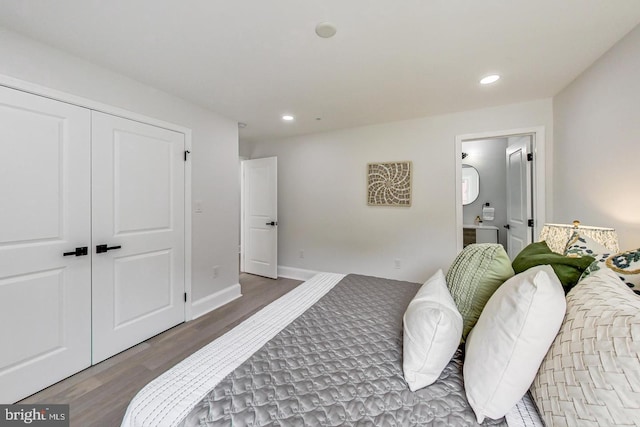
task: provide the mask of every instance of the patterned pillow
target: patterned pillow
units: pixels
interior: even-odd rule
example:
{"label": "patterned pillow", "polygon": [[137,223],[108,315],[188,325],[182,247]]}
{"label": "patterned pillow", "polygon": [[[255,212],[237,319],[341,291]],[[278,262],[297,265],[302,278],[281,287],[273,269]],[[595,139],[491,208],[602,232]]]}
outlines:
{"label": "patterned pillow", "polygon": [[574,231],[567,244],[564,253],[567,256],[580,256],[589,255],[597,258],[597,254],[609,253],[611,251],[590,237],[581,234],[577,231]]}
{"label": "patterned pillow", "polygon": [[509,258],[502,245],[490,243],[468,245],[456,258],[447,273],[446,279],[447,285],[455,303],[463,319],[463,328],[462,339],[464,340],[477,321],[485,305],[491,296],[500,285],[515,274]]}
{"label": "patterned pillow", "polygon": [[561,328],[538,371],[531,390],[532,395],[547,426],[590,426],[637,425],[640,417],[640,341],[638,334],[640,330],[640,300],[622,284],[611,270],[603,269],[594,273],[571,290],[567,296],[567,312]]}
{"label": "patterned pillow", "polygon": [[619,253],[614,255],[608,254],[603,254],[596,257],[596,261],[591,264],[584,272],[581,276],[580,281],[597,271],[605,268],[610,269],[617,274],[620,279],[637,294],[640,294],[640,248],[633,250]]}

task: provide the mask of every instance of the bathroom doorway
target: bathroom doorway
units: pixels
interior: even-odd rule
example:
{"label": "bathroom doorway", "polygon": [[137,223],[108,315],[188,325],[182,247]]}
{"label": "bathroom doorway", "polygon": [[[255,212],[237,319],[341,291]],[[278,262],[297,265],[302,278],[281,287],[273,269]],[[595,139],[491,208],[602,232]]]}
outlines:
{"label": "bathroom doorway", "polygon": [[[507,230],[503,227],[507,222],[507,177],[505,155],[508,144],[508,138],[501,138],[464,141],[462,145],[462,158],[463,224],[464,232],[463,237],[465,246],[470,243],[481,242],[501,243],[507,249]],[[471,193],[477,196],[473,199],[464,196],[469,193],[466,176],[471,169],[472,176],[478,176],[477,183],[477,192]]]}
{"label": "bathroom doorway", "polygon": [[[544,127],[509,131],[500,131],[481,134],[459,135],[456,139],[456,162],[457,222],[458,250],[467,244],[475,242],[496,242],[502,244],[512,259],[525,246],[535,240],[544,222]],[[479,177],[478,196],[473,200],[468,200],[467,187],[467,179],[469,168],[473,168]]]}

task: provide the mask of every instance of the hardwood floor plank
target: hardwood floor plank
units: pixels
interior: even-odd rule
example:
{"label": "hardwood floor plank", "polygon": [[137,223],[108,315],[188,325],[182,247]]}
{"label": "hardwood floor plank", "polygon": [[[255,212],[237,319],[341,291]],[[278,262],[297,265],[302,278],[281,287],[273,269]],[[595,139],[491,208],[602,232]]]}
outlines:
{"label": "hardwood floor plank", "polygon": [[233,328],[259,310],[296,287],[303,282],[289,279],[269,279],[242,273],[239,277],[243,296],[193,321],[181,324],[100,363],[76,374],[17,403],[61,403],[70,405],[70,423],[71,427],[102,426],[119,426],[129,403],[136,393],[149,382],[185,358]]}

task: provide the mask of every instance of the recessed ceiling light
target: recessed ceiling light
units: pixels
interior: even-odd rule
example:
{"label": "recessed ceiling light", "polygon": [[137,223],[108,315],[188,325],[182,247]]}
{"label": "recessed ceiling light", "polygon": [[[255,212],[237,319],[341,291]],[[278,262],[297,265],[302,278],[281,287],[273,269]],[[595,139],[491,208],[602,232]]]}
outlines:
{"label": "recessed ceiling light", "polygon": [[290,115],[283,115],[282,118],[282,120],[287,121],[292,121],[294,120],[294,116]]}
{"label": "recessed ceiling light", "polygon": [[243,122],[238,122],[238,128],[243,129],[247,127],[247,124]]}
{"label": "recessed ceiling light", "polygon": [[322,38],[330,38],[334,36],[336,34],[337,30],[334,24],[332,24],[328,22],[323,22],[316,25],[315,31],[318,36]]}
{"label": "recessed ceiling light", "polygon": [[500,79],[500,75],[494,74],[493,75],[489,75],[481,79],[480,82],[481,84],[485,85],[493,83]]}

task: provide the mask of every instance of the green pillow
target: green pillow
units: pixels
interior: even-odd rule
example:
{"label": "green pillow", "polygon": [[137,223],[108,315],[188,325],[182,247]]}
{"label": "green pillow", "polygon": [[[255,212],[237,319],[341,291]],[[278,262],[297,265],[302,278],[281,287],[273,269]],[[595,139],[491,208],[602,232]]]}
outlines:
{"label": "green pillow", "polygon": [[550,265],[558,277],[566,292],[577,283],[582,273],[596,259],[590,256],[584,255],[580,257],[575,257],[565,256],[554,252],[550,249],[545,241],[530,244],[526,247],[517,255],[512,264],[514,270],[516,274],[538,265]]}
{"label": "green pillow", "polygon": [[455,303],[463,318],[463,332],[462,336],[464,340],[477,321],[486,303],[498,287],[508,279],[514,275],[510,260],[502,245],[490,243],[469,245],[458,255],[449,269],[446,278],[447,284]]}

